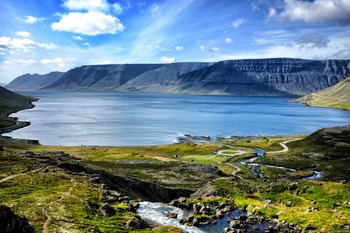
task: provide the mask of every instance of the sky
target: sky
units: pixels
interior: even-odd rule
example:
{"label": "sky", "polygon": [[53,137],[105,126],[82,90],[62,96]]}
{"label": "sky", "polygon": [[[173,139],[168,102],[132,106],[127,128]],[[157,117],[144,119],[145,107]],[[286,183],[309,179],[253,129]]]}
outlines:
{"label": "sky", "polygon": [[0,0],[0,83],[7,83],[18,76],[27,73],[36,73],[43,74],[53,71],[66,71],[77,66],[97,64],[154,63],[165,63],[199,61],[213,62],[222,60],[235,59],[283,57],[311,59],[350,59],[350,0],[146,0]]}

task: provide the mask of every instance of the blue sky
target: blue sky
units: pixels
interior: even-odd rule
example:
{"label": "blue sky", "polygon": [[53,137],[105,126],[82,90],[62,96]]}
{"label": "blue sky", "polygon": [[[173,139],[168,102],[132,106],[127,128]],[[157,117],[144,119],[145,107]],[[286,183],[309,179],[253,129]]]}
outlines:
{"label": "blue sky", "polygon": [[23,73],[47,73],[51,71],[66,71],[77,66],[88,64],[133,63],[163,63],[197,61],[216,61],[230,59],[286,57],[313,59],[350,59],[350,0],[192,0],[0,0],[0,83],[6,83]]}

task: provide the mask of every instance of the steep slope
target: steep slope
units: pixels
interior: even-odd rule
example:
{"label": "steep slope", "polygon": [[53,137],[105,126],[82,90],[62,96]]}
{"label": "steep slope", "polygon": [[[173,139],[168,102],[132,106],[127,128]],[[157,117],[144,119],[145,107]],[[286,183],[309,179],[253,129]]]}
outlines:
{"label": "steep slope", "polygon": [[284,58],[278,58],[274,59],[257,59],[235,60],[223,61],[215,63],[177,63],[165,65],[159,64],[152,64],[104,65],[84,66],[68,71],[61,79],[47,87],[51,89],[84,90],[106,90],[152,92],[201,94],[252,95],[305,95],[331,86],[337,83],[350,73],[350,60],[308,60]]}
{"label": "steep slope", "polygon": [[280,59],[253,59],[224,61],[181,75],[177,79],[165,84],[168,86],[172,86],[172,90],[182,93],[205,94],[220,94],[243,95],[300,95],[325,88],[335,84],[343,78],[345,73],[349,73],[349,61],[337,61],[333,60],[327,61],[321,61],[278,58]]}
{"label": "steep slope", "polygon": [[7,85],[5,87],[9,89],[22,90],[31,90],[40,89],[56,81],[63,76],[64,72],[53,72],[46,74],[42,75],[38,74],[25,74],[16,78]]}
{"label": "steep slope", "polygon": [[2,133],[6,131],[12,130],[12,126],[16,125],[16,121],[17,119],[9,117],[8,116],[10,113],[18,111],[23,109],[30,108],[33,106],[30,102],[37,100],[31,97],[27,97],[17,94],[6,89],[2,87],[0,87],[0,133]]}
{"label": "steep slope", "polygon": [[347,78],[341,81],[337,84],[333,86],[305,96],[292,101],[294,102],[298,102],[306,104],[311,106],[330,107],[350,110],[350,77],[347,77]]}
{"label": "steep slope", "polygon": [[156,69],[162,66],[162,64],[125,64],[121,65],[99,65],[83,66],[75,68],[65,73],[62,78],[57,81],[46,87],[46,89],[54,89],[77,90],[109,90],[115,88],[140,75],[148,71]]}
{"label": "steep slope", "polygon": [[150,71],[144,73],[115,89],[121,91],[135,91],[156,92],[170,92],[173,90],[169,89],[170,84],[180,76],[189,72],[203,68],[208,67],[211,63],[189,62],[182,63],[174,63],[165,65],[157,69]]}

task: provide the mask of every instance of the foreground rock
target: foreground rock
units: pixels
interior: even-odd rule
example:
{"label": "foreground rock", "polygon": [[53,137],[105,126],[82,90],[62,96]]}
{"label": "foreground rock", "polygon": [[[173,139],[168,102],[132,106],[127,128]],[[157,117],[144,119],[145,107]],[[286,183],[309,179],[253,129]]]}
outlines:
{"label": "foreground rock", "polygon": [[29,225],[28,220],[28,219],[24,217],[20,217],[12,212],[12,210],[8,207],[4,206],[0,206],[0,232],[3,233],[35,233],[34,228]]}

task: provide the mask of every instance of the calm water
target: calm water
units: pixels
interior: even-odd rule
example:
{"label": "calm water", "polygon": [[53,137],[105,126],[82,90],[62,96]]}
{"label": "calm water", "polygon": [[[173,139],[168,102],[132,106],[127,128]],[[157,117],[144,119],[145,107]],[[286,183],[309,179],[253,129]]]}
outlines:
{"label": "calm water", "polygon": [[38,139],[43,145],[102,145],[119,146],[164,144],[176,142],[176,138],[185,134],[198,135],[220,136],[243,135],[285,135],[310,133],[320,128],[346,124],[350,124],[350,111],[321,108],[307,107],[301,104],[287,102],[288,97],[244,97],[222,96],[200,96],[134,93],[96,92],[69,92],[47,91],[35,91],[31,92],[20,92],[40,98],[34,109],[22,111],[16,114],[19,118],[30,121],[31,126],[7,134],[13,137],[28,139]]}

